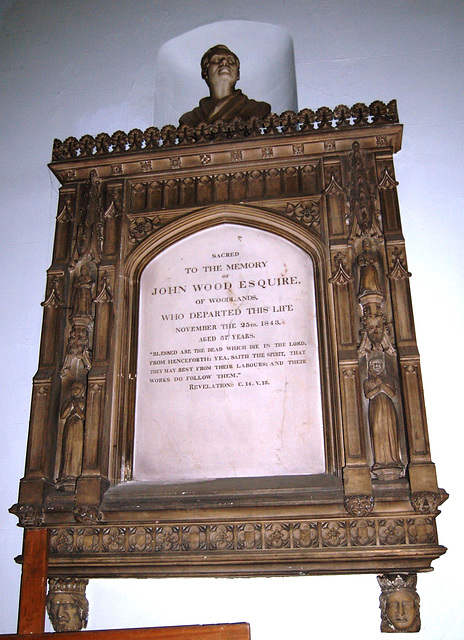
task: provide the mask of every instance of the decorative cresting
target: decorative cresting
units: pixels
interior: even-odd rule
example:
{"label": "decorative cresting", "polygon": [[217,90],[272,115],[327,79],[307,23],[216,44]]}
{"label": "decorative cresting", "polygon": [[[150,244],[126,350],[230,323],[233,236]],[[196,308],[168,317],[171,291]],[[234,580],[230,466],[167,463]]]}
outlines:
{"label": "decorative cresting", "polygon": [[408,575],[382,575],[378,576],[378,581],[381,588],[380,604],[381,614],[381,632],[392,633],[419,632],[421,627],[420,614],[420,598],[416,591],[417,574],[410,574]]}
{"label": "decorative cresting", "polygon": [[[86,135],[79,139],[70,136],[63,141],[55,139],[53,149],[53,161],[98,155],[112,155],[137,152],[144,150],[151,151],[175,146],[244,138],[288,135],[366,127],[399,122],[396,101],[392,100],[387,104],[380,101],[374,101],[368,106],[359,102],[351,108],[341,104],[333,109],[322,107],[316,110],[304,109],[297,113],[288,110],[280,115],[270,114],[264,118],[255,117],[245,121],[239,118],[227,123],[218,122],[208,125],[204,123],[195,127],[184,125],[177,127],[168,124],[161,129],[150,127],[144,131],[134,128],[127,134],[120,130],[110,135],[104,132],[96,136]],[[208,156],[204,155],[204,164],[208,164]],[[151,170],[147,165],[146,170]]]}
{"label": "decorative cresting", "polygon": [[89,606],[85,593],[88,580],[83,578],[51,578],[49,581],[49,589],[46,601],[47,611],[54,630],[57,632],[64,632],[79,631],[87,627]]}

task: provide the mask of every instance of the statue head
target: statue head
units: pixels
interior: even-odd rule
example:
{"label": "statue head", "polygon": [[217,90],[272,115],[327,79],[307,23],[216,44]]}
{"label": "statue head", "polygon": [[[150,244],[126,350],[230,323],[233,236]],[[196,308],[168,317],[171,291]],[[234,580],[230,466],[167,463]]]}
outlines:
{"label": "statue head", "polygon": [[49,581],[49,590],[46,600],[47,611],[51,622],[55,632],[74,631],[79,631],[87,626],[89,605],[84,591],[89,580],[76,578],[61,579],[51,578]]}
{"label": "statue head", "polygon": [[364,252],[370,252],[371,250],[371,242],[369,238],[364,238],[362,242],[362,248]]}
{"label": "statue head", "polygon": [[376,376],[380,375],[384,369],[385,365],[383,359],[379,358],[374,358],[369,361],[369,372]]}
{"label": "statue head", "polygon": [[71,387],[71,396],[75,398],[80,398],[84,396],[85,389],[85,385],[80,381],[74,381]]}
{"label": "statue head", "polygon": [[382,590],[380,598],[381,618],[381,632],[416,632],[420,630],[420,618],[419,607],[420,599],[415,589],[416,581],[416,575],[410,576],[396,576],[394,580],[390,579],[386,576],[379,576],[378,580]]}
{"label": "statue head", "polygon": [[221,83],[230,84],[231,90],[233,89],[240,76],[240,61],[236,54],[234,53],[224,45],[219,44],[212,47],[202,56],[201,63],[201,75],[210,88],[216,84]]}

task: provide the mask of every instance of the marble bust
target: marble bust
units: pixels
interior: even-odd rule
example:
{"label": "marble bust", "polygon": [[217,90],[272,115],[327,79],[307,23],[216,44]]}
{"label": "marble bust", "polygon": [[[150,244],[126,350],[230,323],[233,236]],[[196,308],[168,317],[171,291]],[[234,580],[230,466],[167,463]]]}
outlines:
{"label": "marble bust", "polygon": [[201,99],[199,105],[192,110],[182,115],[179,120],[180,124],[195,126],[202,122],[211,123],[220,120],[227,122],[237,117],[248,119],[253,116],[264,117],[270,112],[271,108],[268,103],[249,99],[240,89],[236,89],[235,86],[240,77],[240,62],[238,57],[224,45],[218,44],[209,49],[203,56],[201,60],[201,74],[209,88],[210,96]]}

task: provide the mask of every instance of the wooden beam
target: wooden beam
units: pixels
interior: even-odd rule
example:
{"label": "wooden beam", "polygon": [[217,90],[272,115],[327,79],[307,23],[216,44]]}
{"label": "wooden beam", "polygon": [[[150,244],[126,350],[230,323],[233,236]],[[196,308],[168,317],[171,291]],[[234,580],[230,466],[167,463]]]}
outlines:
{"label": "wooden beam", "polygon": [[23,544],[23,560],[18,620],[18,634],[44,633],[46,594],[48,567],[48,529],[25,529]]}
{"label": "wooden beam", "polygon": [[[250,640],[250,628],[248,623],[237,623],[235,624],[220,624],[200,626],[188,626],[109,630],[70,632],[63,632],[59,633],[60,640],[75,640],[79,638],[83,640]],[[44,634],[35,634],[24,637],[24,640],[51,640],[55,635],[50,633]],[[20,635],[0,635],[0,640],[20,640]]]}

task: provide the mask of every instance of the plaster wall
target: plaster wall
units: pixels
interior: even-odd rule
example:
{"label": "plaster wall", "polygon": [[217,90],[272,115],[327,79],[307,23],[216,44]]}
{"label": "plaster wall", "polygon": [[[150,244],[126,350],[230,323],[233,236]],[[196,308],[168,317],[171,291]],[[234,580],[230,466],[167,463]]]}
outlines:
{"label": "plaster wall", "polygon": [[[164,86],[155,59],[162,46],[189,30],[216,22],[240,19],[273,25],[285,30],[294,41],[298,108],[397,99],[401,123],[405,125],[402,151],[395,158],[408,260],[429,423],[432,454],[438,470],[439,482],[451,495],[438,520],[440,540],[450,551],[435,564],[436,572],[419,575],[418,588],[422,603],[422,639],[462,639],[464,616],[462,605],[462,487],[463,413],[462,409],[463,253],[462,146],[463,142],[462,85],[464,6],[460,0],[387,0],[373,3],[366,0],[300,0],[223,3],[219,0],[193,2],[186,0],[11,0],[1,2],[0,67],[1,114],[0,195],[0,273],[3,281],[0,302],[1,395],[0,420],[2,490],[0,494],[0,633],[15,632],[20,572],[12,559],[21,552],[21,532],[6,509],[16,501],[18,484],[24,465],[32,379],[37,365],[46,270],[51,258],[58,185],[47,169],[53,139],[166,124],[155,111],[155,95]],[[222,580],[204,579],[92,581],[87,591],[91,605],[89,629],[243,621],[251,622],[254,640],[305,635],[373,640],[380,637],[379,590],[374,576],[345,576]],[[261,41],[245,43],[258,59],[268,55]]]}

